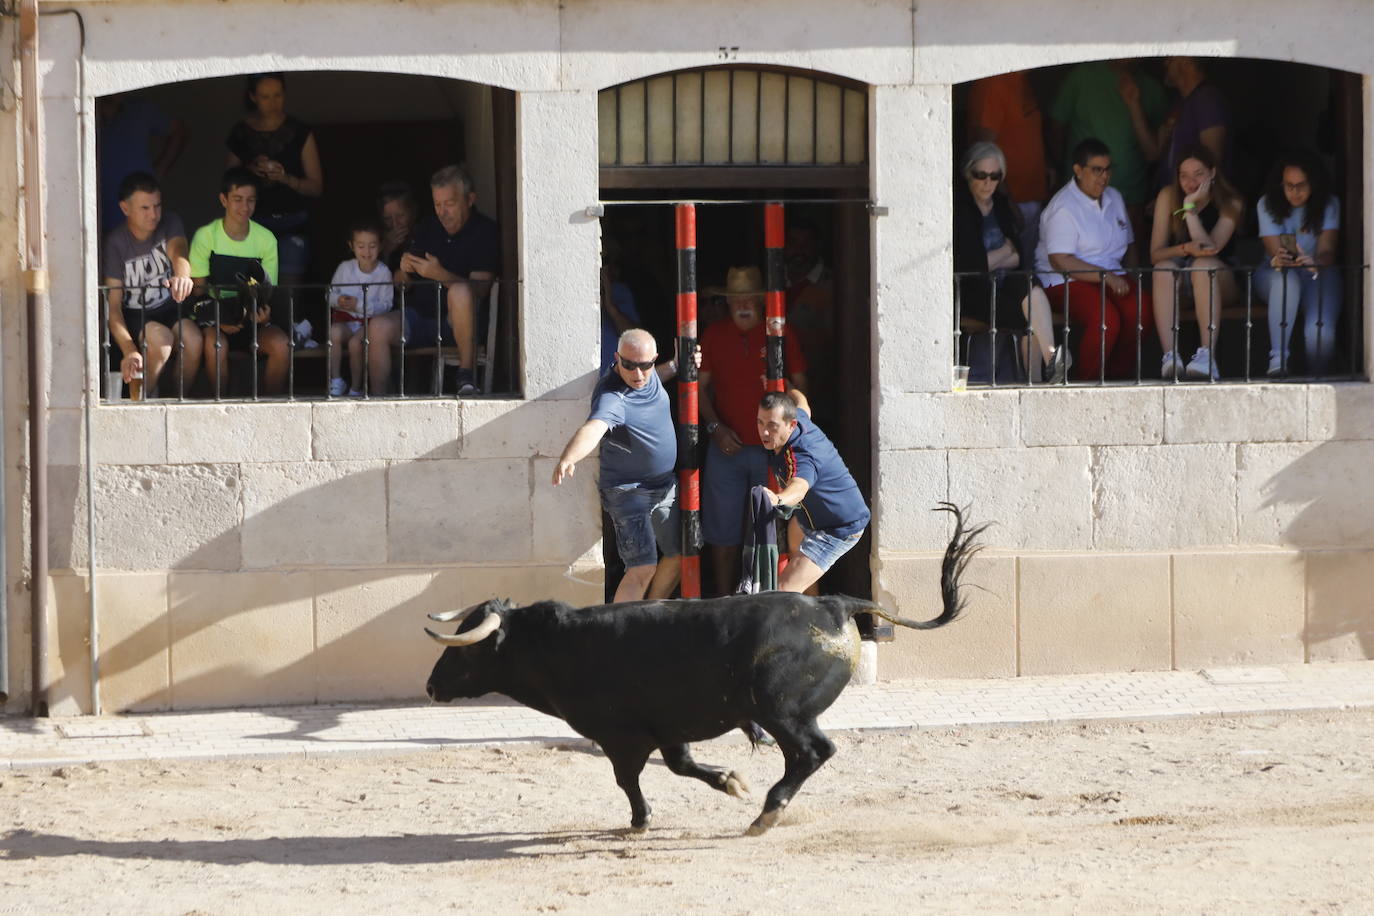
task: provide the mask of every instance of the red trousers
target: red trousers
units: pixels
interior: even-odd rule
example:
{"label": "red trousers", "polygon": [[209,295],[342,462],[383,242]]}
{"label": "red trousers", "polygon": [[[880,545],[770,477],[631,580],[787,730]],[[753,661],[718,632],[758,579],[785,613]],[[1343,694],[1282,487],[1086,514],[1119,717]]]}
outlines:
{"label": "red trousers", "polygon": [[1141,342],[1154,333],[1151,293],[1147,288],[1139,289],[1139,312],[1137,316],[1137,285],[1133,277],[1122,277],[1130,288],[1122,295],[1114,295],[1110,288],[1093,283],[1071,280],[1066,284],[1046,289],[1053,313],[1063,315],[1067,288],[1068,312],[1072,323],[1082,328],[1072,373],[1073,378],[1086,381],[1100,379],[1127,379],[1136,377],[1137,324],[1140,328]]}

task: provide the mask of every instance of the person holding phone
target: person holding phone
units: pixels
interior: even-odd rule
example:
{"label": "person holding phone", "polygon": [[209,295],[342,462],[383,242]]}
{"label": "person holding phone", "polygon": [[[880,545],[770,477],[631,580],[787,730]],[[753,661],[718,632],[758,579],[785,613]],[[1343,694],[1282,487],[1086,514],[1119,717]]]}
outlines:
{"label": "person holding phone", "polygon": [[[1166,380],[1219,378],[1213,350],[1219,329],[1221,307],[1236,298],[1237,287],[1233,273],[1225,268],[1233,247],[1233,237],[1244,210],[1243,200],[1220,173],[1213,152],[1199,143],[1184,150],[1171,184],[1161,190],[1156,199],[1151,240],[1151,260],[1156,270],[1152,279],[1156,326],[1164,353],[1160,376]],[[1199,346],[1186,365],[1178,351],[1178,287],[1191,288],[1199,333]],[[1181,277],[1174,271],[1193,268]]]}
{"label": "person holding phone", "polygon": [[1342,308],[1343,285],[1339,270],[1334,268],[1340,225],[1340,207],[1323,164],[1315,154],[1299,150],[1282,155],[1272,170],[1258,206],[1259,233],[1267,256],[1255,272],[1256,289],[1267,301],[1270,342],[1268,377],[1282,378],[1291,374],[1289,346],[1294,328],[1301,319],[1304,331],[1305,369],[1311,376],[1325,375],[1335,348],[1336,324]]}

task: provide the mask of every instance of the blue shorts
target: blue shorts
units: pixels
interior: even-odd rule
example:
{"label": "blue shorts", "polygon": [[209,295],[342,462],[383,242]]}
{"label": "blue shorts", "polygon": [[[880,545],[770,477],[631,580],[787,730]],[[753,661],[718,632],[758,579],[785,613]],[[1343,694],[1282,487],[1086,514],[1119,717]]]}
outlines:
{"label": "blue shorts", "polygon": [[659,548],[666,557],[680,554],[680,514],[677,503],[676,481],[670,481],[666,486],[648,487],[638,484],[600,488],[602,504],[611,517],[615,528],[618,552],[626,568],[657,565]]}
{"label": "blue shorts", "polygon": [[748,508],[749,495],[752,487],[767,484],[768,472],[767,453],[761,445],[747,445],[734,455],[727,455],[712,441],[708,450],[702,480],[702,520],[704,541],[709,544],[729,546],[740,545]]}
{"label": "blue shorts", "polygon": [[453,346],[455,341],[454,331],[447,317],[442,318],[442,323],[432,315],[418,309],[406,308],[404,315],[404,330],[406,347],[430,347],[438,345],[441,326],[444,345]]}
{"label": "blue shorts", "polygon": [[794,515],[803,531],[803,539],[799,549],[802,554],[813,562],[824,572],[829,570],[837,560],[855,546],[863,536],[863,529],[849,536],[838,536],[821,529],[812,529],[807,525],[805,512],[799,512]]}

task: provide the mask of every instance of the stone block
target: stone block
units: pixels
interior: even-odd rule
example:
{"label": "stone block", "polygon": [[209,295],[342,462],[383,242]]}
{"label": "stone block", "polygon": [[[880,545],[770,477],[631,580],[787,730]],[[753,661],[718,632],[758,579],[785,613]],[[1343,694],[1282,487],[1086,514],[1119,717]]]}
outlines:
{"label": "stone block", "polygon": [[387,554],[386,465],[380,462],[305,462],[244,464],[242,483],[244,517],[241,532],[244,568],[286,568],[298,566],[355,566],[379,563]]}
{"label": "stone block", "polygon": [[[576,400],[500,401],[473,401],[463,404],[461,454],[463,458],[505,458],[521,460],[537,457],[556,458],[579,426],[586,421],[590,408],[589,398]],[[579,473],[596,470],[596,458],[587,458],[579,467]]]}
{"label": "stone block", "polygon": [[452,461],[401,462],[388,468],[388,558],[396,564],[427,564],[525,562],[530,558],[532,533],[530,460],[467,459]]}
{"label": "stone block", "polygon": [[47,577],[47,623],[49,635],[47,661],[50,684],[48,692],[49,713],[53,716],[90,715],[93,711],[90,704],[91,678],[89,635],[89,591],[86,577],[64,573]]}
{"label": "stone block", "polygon": [[445,609],[450,602],[434,600],[433,575],[427,572],[394,573],[381,568],[370,570],[322,571],[315,573],[316,661],[318,676],[318,702],[423,700],[425,679],[442,650],[424,634],[424,626],[439,627],[424,616],[428,613]]}
{"label": "stone block", "polygon": [[1374,440],[1374,388],[1363,382],[1340,384],[1311,384],[1304,386],[1308,396],[1307,440]]}
{"label": "stone block", "polygon": [[160,465],[168,462],[167,413],[169,408],[155,405],[101,406],[92,412],[93,452],[98,463],[110,465]]}
{"label": "stone block", "polygon": [[1183,671],[1205,667],[1303,663],[1304,659],[1304,586],[1305,566],[1301,552],[1242,553],[1216,552],[1173,556],[1174,667]]}
{"label": "stone block", "polygon": [[1130,549],[1219,546],[1236,543],[1237,529],[1236,506],[1236,461],[1234,445],[1198,444],[1134,448],[1105,447],[1095,451],[1092,473],[1093,511],[1096,520],[1093,543],[1097,548]]}
{"label": "stone block", "polygon": [[1157,445],[1163,440],[1163,410],[1161,389],[1156,387],[1126,388],[1033,388],[1022,390],[1020,396],[1022,442],[1028,446],[1108,445]]}
{"label": "stone block", "polygon": [[976,450],[958,450],[949,452],[950,502],[970,507],[969,522],[994,522],[984,539],[996,548],[1066,549],[1091,547],[1092,537],[1092,514],[1090,464],[1091,451],[1083,446]]}
{"label": "stone block", "polygon": [[310,703],[317,697],[314,651],[314,603],[315,573],[247,572],[227,574],[174,572],[169,576],[172,706],[179,710],[216,707]]}
{"label": "stone block", "polygon": [[96,577],[97,593],[101,684],[100,695],[104,713],[168,710],[171,705],[169,674],[171,637],[167,577],[166,573],[114,574],[101,571]]}
{"label": "stone block", "polygon": [[[963,678],[1012,677],[1016,675],[1016,557],[982,554],[968,566],[964,581],[968,607],[961,617],[939,629],[918,632],[897,625],[895,642],[880,646],[878,675],[883,681],[906,678]],[[936,617],[942,610],[940,587],[941,558],[889,556],[878,562],[875,577],[875,595],[884,608],[911,619],[922,620]]]}
{"label": "stone block", "polygon": [[1308,661],[1319,662],[1374,659],[1374,550],[1333,550],[1329,551],[1311,551],[1306,554],[1306,618],[1305,633]]}
{"label": "stone block", "polygon": [[1259,545],[1346,548],[1374,546],[1374,465],[1371,461],[1368,441],[1328,441],[1316,443],[1241,444],[1238,448],[1238,480],[1239,537],[1242,543]]}
{"label": "stone block", "polygon": [[1014,447],[1018,442],[1018,391],[973,391],[957,394],[895,394],[884,399],[878,425],[879,449],[884,450],[944,448],[997,448]]}
{"label": "stone block", "polygon": [[454,400],[427,401],[381,401],[316,403],[312,407],[312,452],[314,459],[327,461],[452,459],[459,457],[462,405]]}
{"label": "stone block", "polygon": [[557,460],[551,458],[532,461],[533,487],[530,509],[533,521],[533,558],[537,560],[575,563],[599,545],[602,539],[601,510],[593,467],[588,466],[594,459],[587,459],[572,478],[554,487],[550,481]]}
{"label": "stone block", "polygon": [[1165,441],[1169,443],[1299,441],[1306,437],[1307,392],[1302,385],[1191,385],[1164,388]]}
{"label": "stone block", "polygon": [[435,579],[457,583],[453,586],[446,586],[445,591],[461,591],[462,607],[493,598],[509,598],[519,606],[547,599],[560,600],[578,607],[604,603],[604,592],[602,584],[585,580],[564,566],[540,565],[517,567],[483,566],[441,572]]}
{"label": "stone block", "polygon": [[178,405],[167,414],[168,461],[174,464],[288,461],[303,461],[311,458],[312,405],[305,403],[256,403],[252,404],[217,404]]}
{"label": "stone block", "polygon": [[1118,555],[1102,554],[1021,557],[1018,606],[1020,674],[1025,675],[1071,674],[1131,670],[1169,670],[1171,663],[1169,607],[1170,593],[1170,565],[1168,555]]}
{"label": "stone block", "polygon": [[[182,569],[238,569],[242,564],[240,541],[242,510],[238,466],[195,465],[99,467],[96,474],[97,564],[100,568],[136,570]],[[76,555],[84,562],[84,507]]]}
{"label": "stone block", "polygon": [[873,504],[874,518],[871,526],[879,553],[886,551],[907,552],[942,550],[952,530],[947,514],[931,511],[938,502],[948,499],[947,452],[924,451],[885,451],[880,453]]}

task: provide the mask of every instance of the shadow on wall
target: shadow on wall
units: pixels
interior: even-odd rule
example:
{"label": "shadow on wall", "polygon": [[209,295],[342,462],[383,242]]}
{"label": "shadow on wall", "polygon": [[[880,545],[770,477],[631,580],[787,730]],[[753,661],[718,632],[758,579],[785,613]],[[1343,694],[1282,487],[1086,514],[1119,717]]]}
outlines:
{"label": "shadow on wall", "polygon": [[[1323,441],[1245,445],[1241,462],[1242,538],[1253,543],[1288,545],[1303,550],[1306,564],[1304,640],[1308,661],[1335,661],[1374,658],[1374,559],[1374,467],[1369,460],[1370,440],[1374,438],[1374,414],[1369,385],[1310,386],[1308,420],[1318,427],[1310,435]],[[1254,504],[1246,509],[1247,493]]]}
{"label": "shadow on wall", "polygon": [[[104,467],[97,468],[97,557],[118,558],[119,570],[98,566],[102,703],[106,711],[183,709],[251,705],[418,699],[439,648],[424,635],[425,615],[500,596],[524,603],[553,596],[584,604],[600,602],[599,557],[600,524],[593,463],[558,489],[549,482],[556,455],[586,413],[580,401],[530,402],[506,411],[489,401],[419,406],[452,416],[454,435],[430,450],[398,460],[351,460]],[[54,713],[85,712],[90,702],[86,577],[54,578]],[[84,489],[74,485],[53,518],[53,567],[85,567]],[[387,424],[387,412],[415,410],[410,404],[322,405],[313,411],[355,411],[354,418],[332,417],[334,431],[356,425],[358,439],[370,438],[369,423],[404,447],[401,425]],[[319,452],[322,425],[317,418],[312,433]],[[200,512],[168,512],[180,505],[202,507]]]}

